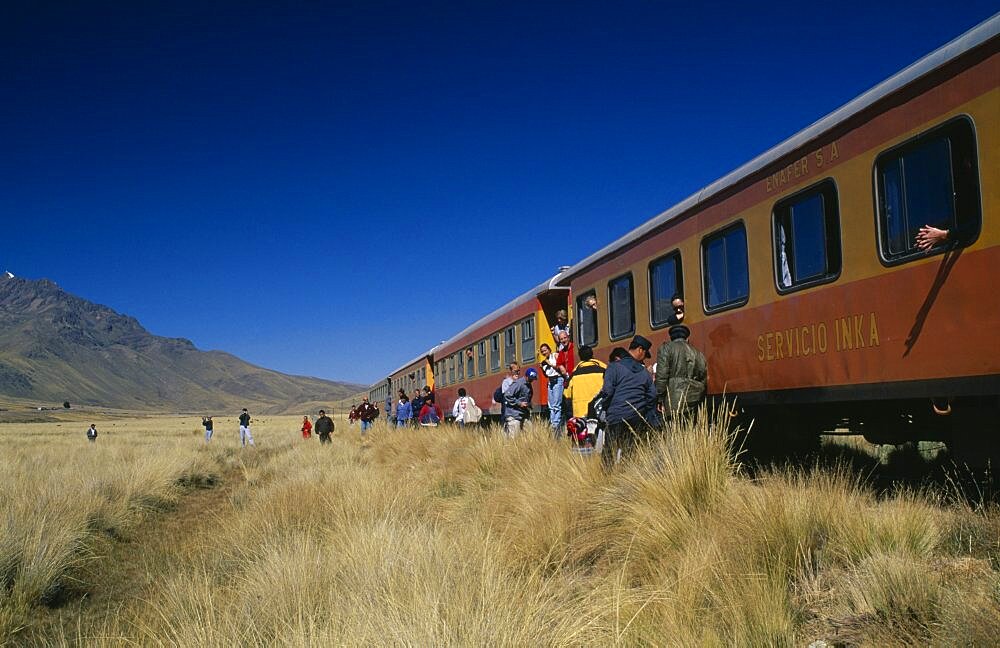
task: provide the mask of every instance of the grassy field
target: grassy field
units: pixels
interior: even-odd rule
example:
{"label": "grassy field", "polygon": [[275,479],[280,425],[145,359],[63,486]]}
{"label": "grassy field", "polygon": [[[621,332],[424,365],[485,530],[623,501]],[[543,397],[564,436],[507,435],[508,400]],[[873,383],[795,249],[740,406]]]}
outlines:
{"label": "grassy field", "polygon": [[612,472],[552,441],[541,430],[515,440],[450,427],[397,431],[379,427],[365,440],[340,417],[332,446],[300,439],[298,417],[265,417],[255,425],[256,449],[239,450],[235,420],[217,419],[215,439],[206,446],[199,419],[190,416],[96,421],[102,436],[91,446],[78,422],[0,425],[0,520],[0,635],[14,645],[318,646],[323,645],[810,645],[994,645],[1000,629],[1000,513],[991,506],[972,506],[955,487],[880,482],[858,469],[860,450],[854,447],[852,462],[747,469],[736,460],[726,436],[704,426],[674,430]]}

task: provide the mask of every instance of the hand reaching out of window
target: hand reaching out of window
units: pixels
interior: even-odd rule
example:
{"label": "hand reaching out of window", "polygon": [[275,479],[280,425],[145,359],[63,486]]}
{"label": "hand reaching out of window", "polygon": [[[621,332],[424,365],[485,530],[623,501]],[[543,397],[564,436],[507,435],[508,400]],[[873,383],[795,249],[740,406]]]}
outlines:
{"label": "hand reaching out of window", "polygon": [[948,238],[949,230],[941,229],[928,225],[924,225],[918,232],[915,238],[916,247],[922,251],[926,251],[937,245],[945,242]]}

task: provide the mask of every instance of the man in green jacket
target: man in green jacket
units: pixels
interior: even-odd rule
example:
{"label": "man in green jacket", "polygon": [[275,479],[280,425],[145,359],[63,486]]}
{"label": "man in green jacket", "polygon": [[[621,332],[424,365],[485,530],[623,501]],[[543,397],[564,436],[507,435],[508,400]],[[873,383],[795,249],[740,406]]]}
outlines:
{"label": "man in green jacket", "polygon": [[686,414],[697,406],[705,394],[707,382],[707,367],[705,356],[688,342],[690,331],[687,326],[680,324],[670,328],[669,333],[671,339],[660,346],[657,355],[655,382],[661,412],[667,421]]}

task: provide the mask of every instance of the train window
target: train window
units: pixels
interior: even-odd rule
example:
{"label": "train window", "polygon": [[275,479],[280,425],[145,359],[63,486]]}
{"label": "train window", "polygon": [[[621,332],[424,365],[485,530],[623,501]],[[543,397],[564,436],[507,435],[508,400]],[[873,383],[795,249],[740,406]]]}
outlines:
{"label": "train window", "polygon": [[966,118],[959,118],[930,131],[896,148],[883,153],[875,160],[880,254],[885,262],[892,263],[927,255],[916,246],[916,236],[925,225],[948,231],[947,238],[938,242],[928,251],[941,251],[953,245],[965,246],[973,242],[979,233],[981,225],[981,208],[978,165],[975,136],[971,123]]}
{"label": "train window", "polygon": [[635,326],[633,280],[631,273],[611,280],[608,285],[610,328],[610,339],[615,340],[634,334]]}
{"label": "train window", "polygon": [[590,291],[581,295],[577,300],[578,339],[580,344],[592,346],[596,344],[598,340],[597,325],[597,303],[595,291]]}
{"label": "train window", "polygon": [[535,349],[535,323],[533,317],[520,322],[521,334],[521,361],[524,363],[531,363],[534,361]]}
{"label": "train window", "polygon": [[774,261],[775,273],[778,290],[783,293],[835,279],[841,271],[841,250],[838,197],[836,188],[832,180],[826,180],[821,183],[776,203],[773,211]]}
{"label": "train window", "polygon": [[749,277],[746,230],[743,223],[739,222],[704,239],[702,243],[702,255],[705,313],[713,312],[743,305],[749,300]]}
{"label": "train window", "polygon": [[455,355],[455,360],[457,367],[457,380],[460,382],[465,379],[465,364],[462,357],[461,353]]}
{"label": "train window", "polygon": [[491,367],[491,371],[495,372],[499,370],[501,365],[500,350],[500,334],[498,333],[491,336],[490,341],[491,347],[490,351]]}
{"label": "train window", "polygon": [[465,350],[466,372],[467,379],[471,379],[475,374],[475,355],[473,347],[469,347]]}
{"label": "train window", "polygon": [[485,375],[487,371],[486,360],[486,340],[478,342],[478,373],[480,376]]}
{"label": "train window", "polygon": [[455,367],[455,360],[454,356],[447,359],[448,365],[448,384],[453,384],[456,382]]}
{"label": "train window", "polygon": [[505,366],[517,360],[516,349],[516,332],[514,326],[510,326],[505,331],[505,339],[504,358]]}
{"label": "train window", "polygon": [[649,264],[649,282],[650,322],[653,328],[661,327],[667,324],[669,318],[674,312],[672,304],[673,298],[683,296],[682,267],[680,253],[676,251]]}

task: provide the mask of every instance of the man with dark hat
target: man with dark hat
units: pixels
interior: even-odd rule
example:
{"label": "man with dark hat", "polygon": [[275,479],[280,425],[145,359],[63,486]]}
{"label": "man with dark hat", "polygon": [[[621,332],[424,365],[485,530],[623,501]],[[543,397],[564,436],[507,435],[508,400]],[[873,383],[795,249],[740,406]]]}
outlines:
{"label": "man with dark hat", "polygon": [[688,343],[690,331],[687,326],[680,324],[669,328],[670,341],[662,344],[658,350],[656,368],[655,386],[659,401],[659,409],[667,421],[688,414],[704,398],[707,382],[707,364],[704,355]]}
{"label": "man with dark hat", "polygon": [[603,384],[599,396],[605,405],[607,426],[607,438],[602,451],[602,460],[608,468],[631,451],[638,439],[648,435],[656,416],[656,393],[652,379],[641,361],[650,358],[651,341],[638,334],[630,343],[627,356],[610,364],[605,372]]}

